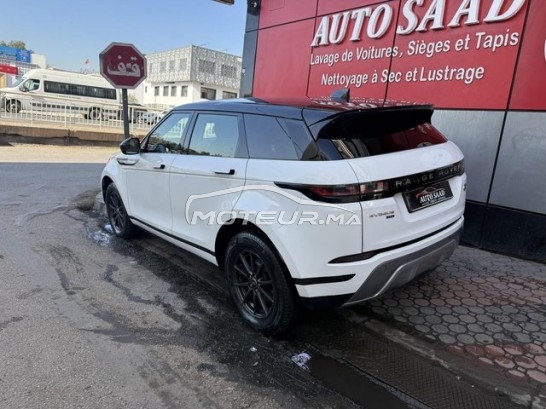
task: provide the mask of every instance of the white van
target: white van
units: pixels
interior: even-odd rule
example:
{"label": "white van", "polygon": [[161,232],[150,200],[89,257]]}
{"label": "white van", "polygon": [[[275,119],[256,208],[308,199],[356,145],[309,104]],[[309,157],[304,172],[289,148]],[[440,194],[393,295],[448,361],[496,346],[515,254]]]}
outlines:
{"label": "white van", "polygon": [[81,114],[87,119],[100,119],[106,111],[114,111],[118,113],[120,109],[120,100],[117,90],[110,85],[107,80],[97,74],[83,74],[65,71],[45,69],[36,69],[30,71],[14,83],[12,87],[0,89],[0,108],[10,113],[18,113],[22,111],[62,111]]}

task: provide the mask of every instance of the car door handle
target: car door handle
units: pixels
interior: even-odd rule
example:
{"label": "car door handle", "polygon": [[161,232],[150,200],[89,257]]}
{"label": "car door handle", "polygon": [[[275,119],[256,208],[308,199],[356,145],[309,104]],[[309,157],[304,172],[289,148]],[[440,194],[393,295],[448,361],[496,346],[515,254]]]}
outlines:
{"label": "car door handle", "polygon": [[234,175],[235,173],[235,169],[231,169],[228,171],[216,171],[212,172],[215,174],[222,175]]}
{"label": "car door handle", "polygon": [[165,169],[165,164],[160,163],[162,164],[157,164],[153,166],[153,169],[161,169],[161,170]]}

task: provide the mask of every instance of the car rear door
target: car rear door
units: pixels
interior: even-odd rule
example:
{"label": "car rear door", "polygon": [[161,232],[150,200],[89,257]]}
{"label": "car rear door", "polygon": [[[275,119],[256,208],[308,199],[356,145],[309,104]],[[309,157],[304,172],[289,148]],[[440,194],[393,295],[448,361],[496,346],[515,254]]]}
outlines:
{"label": "car rear door", "polygon": [[187,154],[176,156],[172,164],[170,181],[171,203],[173,214],[173,234],[185,244],[210,254],[214,252],[215,237],[222,223],[230,219],[230,214],[244,186],[248,156],[241,115],[230,113],[219,113],[199,112],[196,116],[187,144]]}
{"label": "car rear door", "polygon": [[456,145],[449,141],[431,124],[432,108],[428,106],[409,106],[374,110],[365,110],[343,113],[318,125],[318,143],[324,152],[335,152],[337,159],[345,160],[353,168],[359,183],[362,212],[363,252],[382,249],[407,243],[438,231],[459,219],[463,212],[465,203],[466,177],[464,173],[463,155]]}

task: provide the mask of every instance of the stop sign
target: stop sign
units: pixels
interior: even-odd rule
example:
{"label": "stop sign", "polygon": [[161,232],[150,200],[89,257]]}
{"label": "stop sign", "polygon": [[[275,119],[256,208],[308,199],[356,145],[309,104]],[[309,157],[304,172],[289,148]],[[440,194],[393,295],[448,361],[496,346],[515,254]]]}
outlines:
{"label": "stop sign", "polygon": [[100,54],[100,73],[105,78],[115,87],[119,88],[134,89],[146,78],[146,61],[144,56],[138,51],[134,45],[130,44],[113,42]]}

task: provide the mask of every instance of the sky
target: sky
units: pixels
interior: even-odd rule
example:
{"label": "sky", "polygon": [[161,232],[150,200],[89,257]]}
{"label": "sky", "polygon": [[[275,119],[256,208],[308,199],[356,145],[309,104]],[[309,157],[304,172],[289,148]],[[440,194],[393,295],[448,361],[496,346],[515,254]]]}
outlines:
{"label": "sky", "polygon": [[[78,0],[33,0],[24,4],[7,0],[0,0],[0,8],[2,16],[0,26],[0,41],[8,41],[20,40],[25,42],[28,49],[45,56],[47,64],[55,68],[73,71],[88,70],[99,71],[99,54],[112,42],[132,43],[143,54],[183,47],[191,44],[242,56],[244,33],[246,18],[246,0],[235,0],[236,5],[227,5],[211,0],[94,0],[90,1]],[[89,63],[85,64],[87,58]]]}

